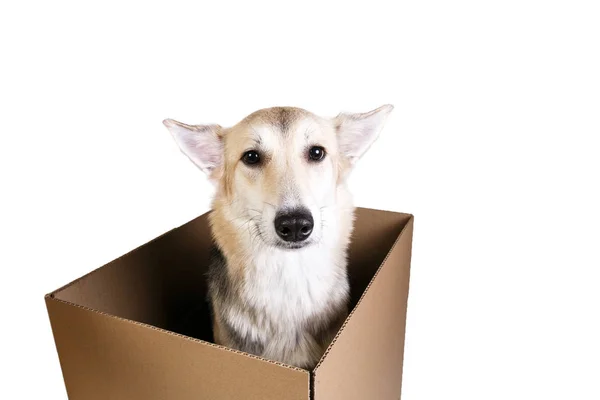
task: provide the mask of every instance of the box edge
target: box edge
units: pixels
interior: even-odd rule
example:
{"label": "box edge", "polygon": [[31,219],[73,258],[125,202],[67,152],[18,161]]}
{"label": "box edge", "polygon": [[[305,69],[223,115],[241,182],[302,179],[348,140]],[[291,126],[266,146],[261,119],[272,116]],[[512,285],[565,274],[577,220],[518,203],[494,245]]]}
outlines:
{"label": "box edge", "polygon": [[[390,255],[406,231],[410,224],[414,224],[414,215],[409,213],[398,213],[403,214],[409,217],[406,223],[387,253],[374,275],[369,282],[369,283],[361,295],[357,303],[346,319],[330,344],[313,370],[310,371],[312,379],[315,378],[319,368],[325,360],[327,356],[337,340],[341,335],[355,312],[358,308],[385,264]],[[312,387],[314,393],[314,386],[313,388]]]}
{"label": "box edge", "polygon": [[[105,316],[111,319],[143,327],[147,329],[151,329],[174,337],[199,344],[199,345],[211,347],[243,356],[250,359],[253,359],[280,367],[296,372],[301,372],[308,376],[310,375],[310,371],[274,361],[247,353],[243,352],[203,340],[195,338],[171,331],[148,324],[120,317],[85,306],[79,305],[75,303],[59,299],[50,294],[45,297],[47,302],[49,301],[53,301],[65,304],[69,306],[78,308],[94,314]],[[52,319],[50,313],[48,312],[51,321]]]}

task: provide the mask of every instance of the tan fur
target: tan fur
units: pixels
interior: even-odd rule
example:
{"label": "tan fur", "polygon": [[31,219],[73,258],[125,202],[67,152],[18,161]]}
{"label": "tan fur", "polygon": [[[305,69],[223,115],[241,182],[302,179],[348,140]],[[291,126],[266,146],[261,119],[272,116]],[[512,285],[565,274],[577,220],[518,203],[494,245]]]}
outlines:
{"label": "tan fur", "polygon": [[[385,106],[365,114],[341,114],[334,118],[322,118],[300,108],[276,107],[256,111],[228,129],[217,125],[192,126],[169,120],[165,121],[183,152],[209,176],[216,189],[209,221],[215,245],[209,276],[209,291],[213,313],[213,329],[216,343],[274,360],[309,369],[314,367],[348,314],[349,288],[346,266],[347,251],[353,229],[354,209],[351,195],[346,187],[346,178],[356,163],[377,137],[392,106]],[[314,229],[309,238],[296,249],[289,248],[275,232],[274,223],[276,214],[300,207],[309,211],[314,221]],[[252,167],[242,162],[243,154],[250,150],[257,151],[261,154],[261,163]],[[307,158],[312,145],[325,148],[325,159],[315,162]]]}
{"label": "tan fur", "polygon": [[[249,148],[249,138],[254,132],[253,125],[262,124],[273,126],[278,126],[278,117],[284,112],[288,114],[290,119],[290,130],[293,130],[293,124],[301,118],[313,118],[313,122],[320,125],[321,129],[333,132],[333,127],[305,110],[292,107],[275,107],[255,111],[231,128],[221,130],[220,135],[224,140],[225,164],[217,171],[213,177],[219,180],[215,197],[212,204],[213,211],[210,216],[211,225],[214,237],[216,241],[237,265],[232,268],[232,273],[237,275],[241,273],[248,255],[243,246],[241,246],[237,231],[227,223],[227,219],[221,211],[226,209],[228,204],[234,201],[232,188],[234,172],[240,162],[239,155]],[[279,189],[278,175],[279,171],[273,168],[266,168],[264,172],[263,190],[265,194],[266,201],[274,204],[278,201],[276,196]],[[350,167],[344,159],[339,159],[335,164],[336,168],[345,170]],[[253,184],[251,175],[244,177],[249,185]],[[328,156],[337,158],[337,152],[330,150]],[[336,174],[339,179],[343,178],[341,174]]]}

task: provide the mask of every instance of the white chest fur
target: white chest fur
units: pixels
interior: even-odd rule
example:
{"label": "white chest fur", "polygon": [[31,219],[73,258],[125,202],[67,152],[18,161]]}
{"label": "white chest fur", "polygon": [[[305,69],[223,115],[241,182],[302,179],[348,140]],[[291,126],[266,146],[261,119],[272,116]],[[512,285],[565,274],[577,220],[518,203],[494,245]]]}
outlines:
{"label": "white chest fur", "polygon": [[246,271],[242,293],[243,301],[256,311],[251,316],[237,310],[229,319],[240,331],[258,340],[264,341],[276,336],[292,338],[296,338],[298,330],[311,318],[319,315],[334,303],[341,301],[348,294],[348,286],[345,269],[345,259],[323,246],[316,245],[297,250],[270,249],[254,254],[251,264],[253,266]]}
{"label": "white chest fur", "polygon": [[328,253],[321,248],[316,246],[298,251],[277,250],[260,254],[256,257],[254,270],[249,272],[245,288],[248,301],[259,309],[264,309],[266,314],[275,320],[290,324],[301,322],[322,311],[338,293],[335,287],[340,285],[340,280],[344,278],[339,267]]}

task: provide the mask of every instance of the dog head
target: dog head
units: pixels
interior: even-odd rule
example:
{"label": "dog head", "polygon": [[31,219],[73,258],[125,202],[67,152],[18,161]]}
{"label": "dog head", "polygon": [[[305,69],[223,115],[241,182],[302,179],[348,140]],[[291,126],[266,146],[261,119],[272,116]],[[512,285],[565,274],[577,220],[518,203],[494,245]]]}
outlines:
{"label": "dog head", "polygon": [[164,122],[181,150],[194,164],[207,174],[210,180],[217,188],[213,209],[218,210],[224,219],[241,231],[247,230],[251,237],[271,246],[291,249],[300,248],[323,240],[324,226],[335,223],[335,208],[348,173],[377,138],[387,117],[393,108],[390,104],[366,113],[354,114],[342,113],[333,118],[320,117],[300,108],[278,107],[264,109],[254,112],[232,127],[225,128],[217,124],[188,125],[167,118]]}

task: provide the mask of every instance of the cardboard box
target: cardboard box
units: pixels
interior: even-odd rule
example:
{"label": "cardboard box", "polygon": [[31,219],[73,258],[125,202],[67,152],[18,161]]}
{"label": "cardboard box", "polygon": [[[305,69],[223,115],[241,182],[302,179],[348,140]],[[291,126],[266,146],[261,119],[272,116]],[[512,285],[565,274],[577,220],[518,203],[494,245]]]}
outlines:
{"label": "cardboard box", "polygon": [[349,255],[353,310],[316,368],[309,371],[266,360],[213,344],[206,298],[205,271],[211,239],[205,214],[169,232],[46,296],[46,303],[69,399],[74,400],[229,400],[233,399],[256,400],[395,400],[400,399],[405,328],[413,227],[413,215],[362,208],[358,208],[356,224]]}

